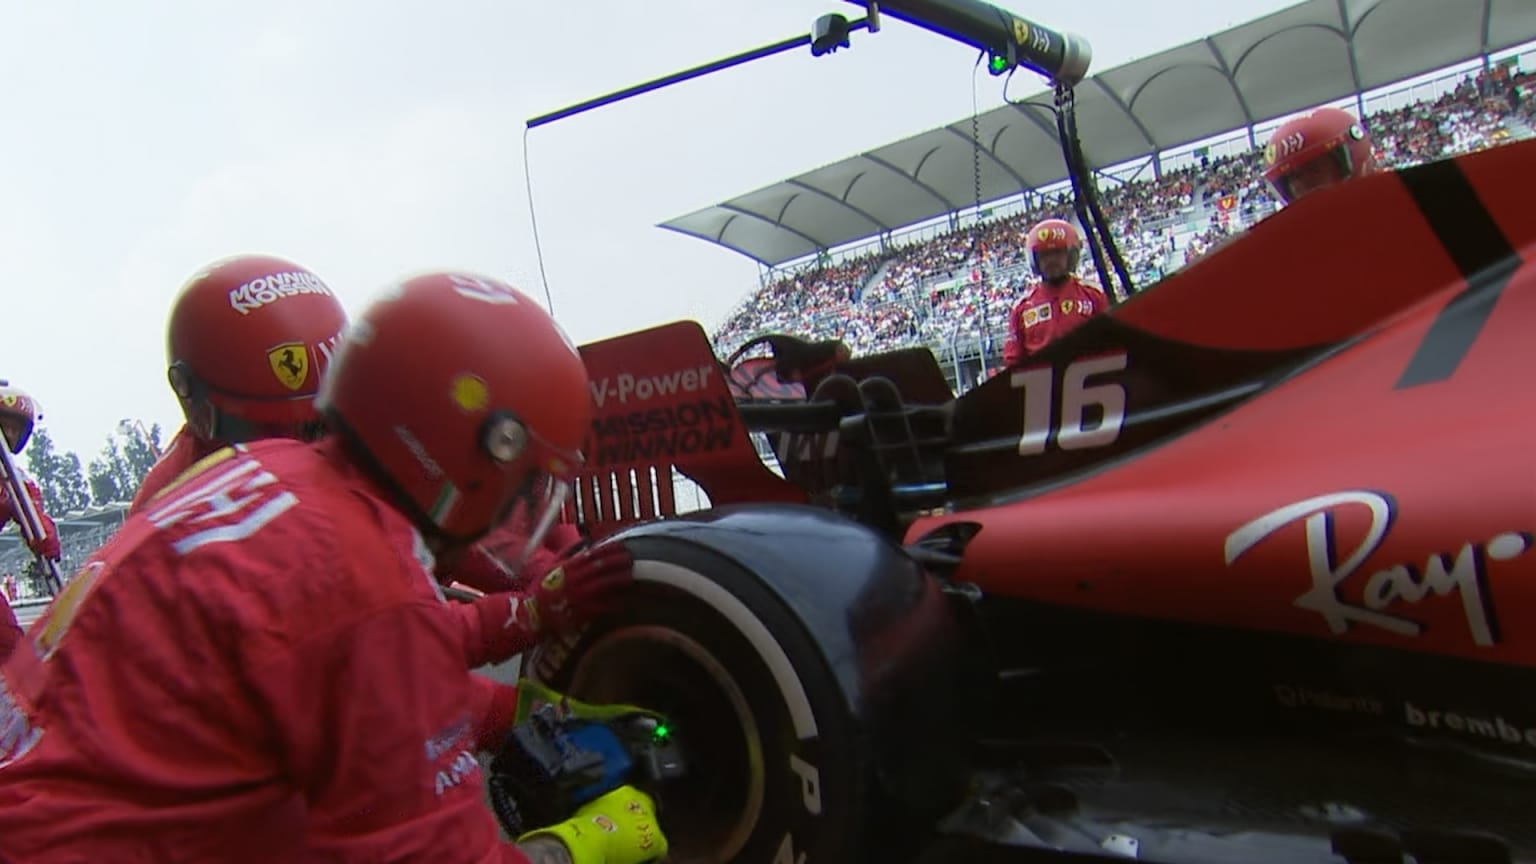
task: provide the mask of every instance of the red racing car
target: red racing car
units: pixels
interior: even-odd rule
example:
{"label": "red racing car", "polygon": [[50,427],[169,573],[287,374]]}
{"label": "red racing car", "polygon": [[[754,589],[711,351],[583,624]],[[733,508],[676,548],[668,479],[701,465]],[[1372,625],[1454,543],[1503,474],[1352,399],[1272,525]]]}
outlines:
{"label": "red racing car", "polygon": [[[637,556],[637,583],[622,609],[534,652],[524,671],[587,700],[642,702],[667,713],[698,771],[660,795],[675,861],[807,864],[868,861],[1121,860],[1216,862],[1536,862],[1536,631],[1524,632],[1536,606],[1536,413],[1519,394],[1521,377],[1536,369],[1536,214],[1525,178],[1536,176],[1536,141],[1364,178],[1315,193],[957,399],[926,348],[851,358],[828,347],[775,336],[771,356],[724,365],[697,323],[674,323],[584,346],[598,412],[570,517]],[[702,487],[710,506],[679,515],[674,471]]]}

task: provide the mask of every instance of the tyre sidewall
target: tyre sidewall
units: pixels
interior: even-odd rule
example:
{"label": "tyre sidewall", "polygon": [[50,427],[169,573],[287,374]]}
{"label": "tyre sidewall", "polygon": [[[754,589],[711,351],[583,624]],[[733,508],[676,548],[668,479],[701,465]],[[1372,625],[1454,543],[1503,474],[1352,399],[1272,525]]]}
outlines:
{"label": "tyre sidewall", "polygon": [[[525,674],[562,692],[569,686],[587,651],[606,635],[619,628],[639,624],[668,627],[694,640],[727,670],[742,693],[756,723],[762,757],[764,791],[761,813],[741,853],[734,860],[747,864],[812,864],[857,861],[863,825],[865,760],[838,683],[801,623],[778,598],[745,570],[715,553],[662,539],[644,538],[627,543],[636,558],[636,585],[622,598],[616,611],[591,622],[581,630],[545,644],[529,654]],[[816,731],[803,738],[797,735],[790,703],[808,706]],[[770,637],[768,646],[745,635],[753,620]],[[662,826],[672,834],[687,828],[668,824],[663,811]]]}

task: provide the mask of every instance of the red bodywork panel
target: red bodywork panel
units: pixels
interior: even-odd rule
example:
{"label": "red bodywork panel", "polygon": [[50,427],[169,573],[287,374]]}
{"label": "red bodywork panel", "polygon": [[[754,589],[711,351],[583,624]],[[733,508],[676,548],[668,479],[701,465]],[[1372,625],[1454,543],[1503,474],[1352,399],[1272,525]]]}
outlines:
{"label": "red bodywork panel", "polygon": [[[1107,443],[1100,464],[1081,463],[1076,481],[1014,496],[1016,500],[916,522],[910,540],[953,520],[980,524],[956,576],[994,594],[1126,615],[1281,632],[1528,666],[1536,665],[1536,414],[1529,377],[1536,368],[1536,210],[1529,202],[1529,178],[1536,175],[1536,142],[1506,146],[1404,176],[1382,175],[1312,196],[1264,222],[1243,238],[1114,311],[1095,337],[1075,338],[1035,361],[1060,371],[1105,352],[1107,333],[1135,329],[1178,343],[1229,349],[1322,349],[1315,363],[1186,431],[1125,454]],[[1049,447],[1006,442],[1019,462],[1051,459],[1060,443],[1056,428]],[[1429,205],[1410,196],[1412,183],[1435,194]],[[1133,349],[1121,364],[1133,373],[1142,359]],[[1102,443],[1078,434],[1079,453]],[[983,388],[1005,393],[1009,382],[995,379]],[[1140,381],[1127,374],[1130,402]]]}
{"label": "red bodywork panel", "polygon": [[582,346],[595,408],[592,432],[584,447],[589,469],[579,478],[566,519],[582,522],[595,536],[603,536],[636,521],[676,514],[671,471],[675,468],[705,489],[713,505],[750,501],[805,501],[806,494],[769,470],[758,457],[735,405],[725,369],[717,362],[705,332],[696,322],[683,321]]}

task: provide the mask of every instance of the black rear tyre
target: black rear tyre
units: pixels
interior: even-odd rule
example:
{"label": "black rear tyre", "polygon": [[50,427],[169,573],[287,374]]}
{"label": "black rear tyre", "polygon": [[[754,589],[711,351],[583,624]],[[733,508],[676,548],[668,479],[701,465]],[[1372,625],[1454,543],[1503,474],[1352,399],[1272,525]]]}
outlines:
{"label": "black rear tyre", "polygon": [[899,820],[901,815],[872,805],[872,760],[833,672],[802,625],[755,577],[724,557],[700,548],[641,538],[629,544],[636,557],[636,582],[619,611],[594,621],[569,639],[546,644],[528,656],[527,675],[584,701],[637,703],[668,715],[691,772],[659,793],[660,820],[671,842],[671,861],[680,864],[807,864],[860,861],[868,852],[872,819]]}

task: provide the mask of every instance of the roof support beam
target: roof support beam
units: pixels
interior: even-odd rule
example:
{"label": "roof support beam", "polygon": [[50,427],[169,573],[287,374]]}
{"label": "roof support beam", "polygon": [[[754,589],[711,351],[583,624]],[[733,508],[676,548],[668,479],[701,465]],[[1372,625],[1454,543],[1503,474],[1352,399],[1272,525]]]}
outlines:
{"label": "roof support beam", "polygon": [[[1038,127],[1055,143],[1059,151],[1061,144],[1060,137],[1054,123],[1055,115],[1055,107],[1024,101],[1008,103],[1024,117]],[[1051,114],[1052,122],[1047,122],[1039,115],[1043,113]],[[1036,188],[1049,183],[1041,183],[1031,181],[1031,189]],[[1066,169],[1063,163],[1063,174]]]}
{"label": "roof support beam", "polygon": [[659,223],[657,227],[687,236],[705,240],[714,244],[737,252],[772,271],[776,265],[746,248],[739,245],[727,242],[723,239],[726,228],[738,217],[732,216],[723,223],[720,231],[713,235],[708,235],[667,223]]}
{"label": "roof support beam", "polygon": [[884,159],[869,153],[865,153],[861,157],[894,173],[906,179],[927,193],[946,207],[949,213],[960,209],[958,205],[950,201],[931,186],[919,179],[914,173],[910,174]]}
{"label": "roof support beam", "polygon": [[[1245,49],[1237,61],[1231,64],[1234,77],[1228,80],[1235,80],[1235,72],[1241,69],[1251,55],[1271,39],[1295,31],[1306,29],[1320,29],[1337,35],[1353,51],[1351,32],[1329,24],[1311,23],[1304,23],[1264,36]],[[1352,69],[1352,91],[1358,93],[1360,79],[1357,69]],[[1351,56],[1352,68],[1356,65]],[[1376,6],[1371,11],[1382,7]],[[1267,120],[1272,117],[1261,118]]]}
{"label": "roof support beam", "polygon": [[975,151],[985,154],[988,159],[1012,178],[1018,185],[1018,191],[1022,192],[1027,190],[1031,187],[1024,179],[1007,164],[997,157],[993,149],[997,140],[1006,129],[1001,129],[994,138],[992,146],[984,146],[967,135],[951,126],[945,126],[946,130],[968,143],[973,145]]}
{"label": "roof support beam", "polygon": [[[827,250],[831,244],[826,243],[785,224],[784,223],[729,203],[718,204],[722,209],[728,210],[739,215],[760,221],[805,240],[818,250]],[[724,230],[724,225],[720,234],[723,236]]]}
{"label": "roof support beam", "polygon": [[[1351,74],[1358,105],[1361,109],[1363,122],[1363,92],[1364,88],[1354,40],[1355,28],[1351,26],[1347,18],[1347,9],[1345,5],[1345,0],[1337,0],[1337,8],[1339,16],[1339,33],[1343,35],[1351,70]],[[1363,23],[1365,15],[1361,20]]]}
{"label": "roof support beam", "polygon": [[[828,200],[852,212],[876,226],[887,232],[893,230],[895,226],[889,225],[881,221],[866,211],[850,203],[844,199],[802,181],[797,178],[790,178],[786,183]],[[851,190],[853,182],[847,187]],[[855,184],[860,177],[856,177]]]}
{"label": "roof support beam", "polygon": [[1119,95],[1113,90],[1099,77],[1088,78],[1102,92],[1120,109],[1136,128],[1150,150],[1155,151],[1160,149],[1154,137],[1141,119]]}
{"label": "roof support beam", "polygon": [[1226,59],[1218,49],[1211,37],[1207,37],[1203,40],[1217,64],[1217,67],[1229,85],[1242,110],[1250,130],[1250,138],[1252,127],[1258,122],[1241,88],[1236,81],[1234,68],[1227,63]]}

